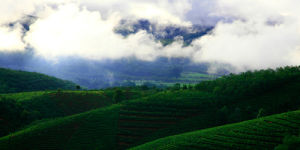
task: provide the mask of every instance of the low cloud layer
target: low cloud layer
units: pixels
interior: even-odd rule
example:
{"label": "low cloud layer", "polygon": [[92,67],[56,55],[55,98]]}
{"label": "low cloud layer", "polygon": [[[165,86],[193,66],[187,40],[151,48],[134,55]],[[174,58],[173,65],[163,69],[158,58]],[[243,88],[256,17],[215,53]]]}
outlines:
{"label": "low cloud layer", "polygon": [[215,12],[216,15],[237,18],[231,22],[219,22],[214,30],[213,34],[205,36],[193,43],[201,46],[201,50],[196,55],[196,60],[205,61],[218,61],[232,64],[238,68],[238,70],[250,69],[273,68],[278,66],[291,65],[300,65],[300,48],[300,24],[299,9],[296,7],[300,5],[300,2],[296,0],[278,0],[270,2],[267,0],[245,0],[241,1],[237,0],[218,0],[218,11]]}
{"label": "low cloud layer", "polygon": [[[58,61],[61,56],[78,56],[94,60],[115,59],[133,57],[143,60],[151,61],[159,57],[184,57],[189,58],[196,62],[205,62],[230,64],[237,69],[232,71],[242,71],[248,69],[257,69],[290,65],[300,65],[300,59],[300,10],[296,7],[300,5],[299,0],[276,0],[271,2],[267,0],[194,0],[183,1],[179,0],[155,0],[151,1],[145,0],[132,0],[128,1],[114,0],[72,0],[64,1],[58,0],[54,1],[46,0],[42,1],[36,0],[21,1],[17,0],[4,0],[0,8],[0,51],[21,51],[31,46],[37,55],[52,60]],[[164,46],[150,34],[143,30],[125,37],[115,33],[115,29],[122,20],[134,21],[145,18],[158,27],[173,26],[179,26],[190,27],[194,24],[211,25],[216,26],[212,32],[193,41],[190,46],[183,47],[183,41],[180,36],[170,45]],[[27,15],[33,15],[37,18],[30,26],[27,32],[19,21]]]}

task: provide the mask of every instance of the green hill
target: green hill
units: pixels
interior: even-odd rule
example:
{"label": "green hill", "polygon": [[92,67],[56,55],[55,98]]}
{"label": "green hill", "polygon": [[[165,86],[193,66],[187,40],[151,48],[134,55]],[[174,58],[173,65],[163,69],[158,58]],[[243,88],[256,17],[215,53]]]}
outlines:
{"label": "green hill", "polygon": [[[204,82],[196,86],[196,90],[166,91],[150,97],[139,100],[131,101],[122,107],[120,113],[120,118],[118,140],[118,144],[123,148],[127,148],[163,137],[196,130],[253,119],[257,117],[265,116],[300,109],[300,72],[299,67],[287,67],[285,68],[280,68],[276,71],[264,70],[253,72],[248,72],[245,77],[243,73],[239,75],[233,75],[212,81]],[[203,85],[214,84],[213,86],[209,86],[206,88],[218,89],[220,85],[227,84],[224,88],[230,88],[226,93],[222,93],[197,88]],[[231,92],[241,90],[253,92],[258,89],[263,90],[263,92],[251,94],[251,95],[246,92],[243,94]],[[249,84],[251,86],[242,86],[245,85]],[[241,89],[237,87],[241,85]]]}
{"label": "green hill", "polygon": [[[4,149],[10,145],[12,149],[18,149],[22,148],[29,149],[41,149],[49,147],[60,149],[122,149],[130,147],[162,137],[215,126],[222,124],[218,120],[218,113],[214,112],[219,108],[213,108],[214,103],[208,101],[211,97],[205,97],[203,92],[180,91],[176,92],[159,93],[151,97],[134,100],[111,106],[72,116],[47,121],[35,124],[18,132],[9,135],[0,139],[0,146]],[[234,116],[234,113],[228,113]],[[252,116],[256,117],[257,113]]]}
{"label": "green hill", "polygon": [[247,149],[251,150],[256,149],[262,149],[266,150],[269,149],[273,149],[282,143],[285,136],[299,135],[300,123],[300,111],[295,111],[293,112],[285,113],[243,122],[207,129],[182,134],[168,137],[156,140],[137,147],[133,148],[133,150],[161,150],[166,150],[170,149],[174,150],[187,149],[221,149],[219,150],[228,149]]}
{"label": "green hill", "polygon": [[0,146],[2,150],[9,149],[115,149],[116,137],[118,130],[117,131],[118,117],[118,110],[120,109],[120,105],[116,105],[104,108],[103,108],[80,114],[56,119],[43,122],[29,127],[25,129],[7,136],[0,138]]}
{"label": "green hill", "polygon": [[11,94],[4,94],[0,95],[0,136],[6,135],[10,132],[13,132],[37,120],[66,116],[71,115],[106,106],[113,104],[113,100],[102,92],[82,91],[63,91],[59,92],[49,91],[43,92],[30,92]]}
{"label": "green hill", "polygon": [[[32,92],[13,93],[5,94],[0,94],[0,137],[9,134],[7,133],[13,132],[35,121],[49,118],[53,118],[67,116],[99,108],[113,104],[119,101],[146,96],[157,92],[154,90],[145,90],[141,91],[136,89],[121,89],[117,88],[115,89],[109,89],[98,91],[54,91]],[[115,97],[116,93],[120,94],[117,96],[118,100],[117,101]]]}
{"label": "green hill", "polygon": [[[158,93],[138,94],[143,93],[141,89],[136,91],[138,96],[128,97],[126,101],[106,107],[78,114],[32,124],[23,129],[4,137],[0,138],[0,147],[3,149],[65,149],[125,149],[146,143],[160,138],[223,125],[230,123],[234,123],[252,119],[259,117],[296,110],[300,109],[300,72],[299,67],[288,67],[275,70],[266,70],[244,73],[240,75],[232,75],[213,81],[200,83],[195,89],[177,89],[165,90]],[[115,102],[119,102],[121,97],[116,90],[115,94],[111,94]],[[264,90],[253,94],[234,92],[236,90],[253,92],[258,89]],[[224,88],[230,88],[225,92],[220,92]],[[203,85],[208,85],[206,89]],[[241,89],[237,88],[240,84]]]}
{"label": "green hill", "polygon": [[21,71],[16,71],[8,69],[0,68],[0,93],[24,92],[29,91],[34,91],[51,90],[55,90],[59,88],[64,89],[75,89],[76,85],[72,82],[59,79],[38,73]]}

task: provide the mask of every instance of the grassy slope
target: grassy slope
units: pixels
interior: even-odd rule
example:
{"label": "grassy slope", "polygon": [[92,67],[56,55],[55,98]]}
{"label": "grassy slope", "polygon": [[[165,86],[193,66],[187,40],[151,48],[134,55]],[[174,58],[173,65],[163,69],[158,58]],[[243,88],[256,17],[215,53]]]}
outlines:
{"label": "grassy slope", "polygon": [[[120,137],[119,139],[124,147],[129,147],[151,141],[163,137],[206,128],[222,125],[228,123],[237,122],[249,119],[253,119],[257,116],[259,109],[264,108],[267,115],[285,112],[289,110],[297,110],[300,106],[300,94],[297,92],[300,88],[296,83],[290,83],[278,89],[273,90],[254,98],[230,100],[228,102],[218,101],[219,98],[215,98],[204,92],[190,91],[184,91],[161,93],[149,98],[145,101],[133,101],[121,108],[120,115],[120,120],[124,120],[120,124]],[[227,116],[217,114],[224,113],[219,110],[225,105],[231,111],[227,112]],[[222,119],[229,118],[224,122],[220,122],[220,117]],[[142,129],[145,127],[152,127],[152,129]],[[236,111],[238,107],[242,111]],[[287,109],[282,109],[285,105]],[[125,128],[127,127],[135,127],[133,128]],[[144,130],[137,130],[139,128]],[[137,123],[136,120],[140,120]]]}
{"label": "grassy slope", "polygon": [[139,99],[127,102],[121,107],[120,111],[119,122],[118,126],[119,126],[118,138],[117,143],[121,149],[127,148],[132,146],[143,140],[144,138],[165,128],[175,125],[181,121],[191,117],[197,115],[203,111],[203,109],[207,103],[207,99],[210,97],[205,97],[205,93],[194,91],[179,91],[177,92],[165,92],[154,95],[143,99]]}
{"label": "grassy slope", "polygon": [[120,105],[114,105],[108,108],[104,108],[73,116],[43,122],[32,125],[25,129],[5,137],[0,138],[0,146],[4,149],[8,149],[9,145],[17,149],[19,145],[29,149],[42,149],[47,146],[59,149],[98,149],[122,149],[131,147],[138,144],[148,142],[152,140],[158,138],[194,130],[212,127],[218,125],[215,116],[211,115],[213,110],[214,103],[211,103],[212,97],[203,92],[191,91],[179,91],[175,92],[164,92],[145,98],[125,102]]}
{"label": "grassy slope", "polygon": [[44,94],[40,96],[33,97],[32,99],[26,99],[28,100],[21,99],[19,100],[22,106],[23,106],[28,109],[33,110],[37,110],[46,116],[53,117],[58,117],[56,116],[52,116],[47,114],[49,111],[49,113],[54,112],[59,113],[63,116],[79,113],[93,109],[94,109],[106,106],[113,104],[113,102],[111,98],[104,95],[105,94],[101,92],[89,91],[65,91],[63,92],[44,92]]}
{"label": "grassy slope", "polygon": [[87,91],[66,91],[60,92],[48,91],[46,92],[31,92],[8,94],[2,94],[0,101],[1,107],[0,122],[0,136],[6,135],[10,132],[13,132],[37,120],[66,116],[71,115],[106,106],[110,105],[114,103],[111,97],[107,97],[103,92]]}
{"label": "grassy slope", "polygon": [[170,81],[156,80],[130,80],[133,82],[137,85],[142,85],[146,82],[151,83],[157,86],[164,86],[168,87],[172,86],[177,83],[188,84],[196,84],[202,81],[212,80],[218,78],[218,76],[216,75],[203,74],[199,73],[191,72],[183,72],[185,73],[181,73],[180,77],[176,78],[175,77],[167,79]]}
{"label": "grassy slope", "polygon": [[75,84],[69,81],[62,80],[54,77],[52,77],[38,73],[21,71],[16,71],[8,69],[0,68],[0,93],[22,92],[28,91],[32,91],[51,90],[60,88],[63,89],[75,89]]}
{"label": "grassy slope", "polygon": [[[113,149],[117,148],[122,149],[127,148],[150,141],[157,138],[178,134],[190,131],[197,130],[233,122],[243,121],[238,118],[248,119],[255,118],[259,109],[264,107],[266,115],[295,110],[299,108],[300,89],[299,82],[286,82],[276,88],[272,88],[266,92],[259,94],[254,97],[243,99],[233,99],[230,97],[215,97],[212,93],[194,90],[166,91],[151,96],[125,102],[118,106],[118,108],[111,110],[115,116],[108,118],[115,124],[103,125],[97,122],[93,123],[93,120],[84,120],[85,117],[78,118],[77,122],[86,122],[88,125],[92,123],[97,130],[93,131],[83,126],[76,126],[76,131],[80,130],[79,134],[73,134],[72,138],[78,139],[71,142],[67,139],[61,145],[57,145],[56,149],[77,145],[74,148],[82,149],[87,146],[91,149],[99,148],[100,139],[114,139],[106,143],[108,147],[102,147],[102,149]],[[74,124],[66,119],[66,125],[63,117],[60,122],[51,121],[55,127],[49,126],[45,124],[35,124],[36,128],[47,126],[42,130],[38,130],[33,132],[27,129],[15,133],[12,138],[4,137],[0,139],[0,146],[7,147],[7,142],[14,142],[14,147],[23,140],[30,143],[42,143],[45,141],[39,141],[40,138],[46,141],[50,139],[55,143],[61,143],[57,141],[66,136],[55,130],[57,139],[53,139],[49,134],[43,134],[43,130],[53,130],[58,127],[63,130]],[[95,119],[98,114],[106,114],[107,108],[90,112],[91,114],[95,113]],[[93,132],[99,131],[106,132],[115,131],[110,134],[104,134],[95,136]],[[227,116],[223,116],[223,111],[219,112],[226,104],[228,108]],[[220,123],[220,116],[217,115],[221,113],[221,119],[224,118],[232,118]],[[44,147],[37,145],[31,149],[40,149]],[[95,141],[95,142],[85,145],[85,141]],[[101,116],[100,119],[107,120],[104,116]],[[241,117],[240,114],[249,116]],[[84,140],[81,136],[85,136]],[[80,140],[84,141],[81,144]],[[20,134],[24,132],[27,134]]]}
{"label": "grassy slope", "polygon": [[52,120],[40,123],[36,125],[31,126],[23,130],[10,135],[5,137],[0,138],[0,145],[1,149],[68,149],[115,149],[115,138],[117,130],[118,113],[119,105],[114,105],[112,106],[95,110],[80,114],[62,118],[59,118]]}
{"label": "grassy slope", "polygon": [[[104,149],[113,149],[123,147],[120,143],[123,141],[120,138],[120,128],[124,132],[123,125],[131,125],[119,119],[120,115],[120,109],[125,110],[129,107],[134,106],[138,103],[145,106],[149,104],[153,103],[151,98],[145,98],[127,102],[126,102],[121,105],[114,105],[109,108],[98,109],[90,112],[63,118],[33,124],[25,129],[0,139],[0,147],[4,149],[9,147],[9,145],[14,145],[16,149],[21,148],[17,146],[34,149],[42,149],[46,146],[53,146],[59,149],[59,148],[86,149],[93,149],[97,148]],[[170,97],[162,101],[158,99],[156,100],[155,105],[160,105],[164,107],[162,111],[155,112],[162,116],[163,110],[166,115],[172,118],[182,116],[180,117],[185,117],[188,113],[192,113],[187,108],[180,113],[174,114],[167,113],[168,110],[177,111],[171,108],[174,106],[181,107],[177,102],[182,100],[174,101],[173,97]],[[185,97],[190,94],[194,95],[196,97],[202,93],[192,92],[184,93],[176,93]],[[111,142],[105,142],[107,147],[100,147],[103,139],[109,140]],[[192,106],[188,102],[185,106],[190,107]],[[153,96],[154,100],[159,97]],[[146,130],[140,130],[146,132],[149,131],[144,128]],[[72,134],[72,138],[65,138],[71,136]],[[132,130],[124,130],[128,132]],[[49,134],[49,132],[53,132],[53,134]],[[156,119],[161,120],[161,117]],[[84,125],[79,125],[80,122]],[[34,142],[34,145],[29,143]],[[164,126],[157,126],[160,128]],[[52,137],[56,135],[55,139]],[[152,125],[155,125],[155,121]],[[142,124],[138,124],[139,127]],[[82,141],[83,137],[85,140]],[[170,94],[172,93],[168,93],[166,95]]]}
{"label": "grassy slope", "polygon": [[283,143],[279,145],[274,149],[277,150],[295,150],[300,148],[300,133],[297,137],[297,135],[290,135],[286,136],[283,140]]}
{"label": "grassy slope", "polygon": [[41,96],[46,93],[43,91],[35,91],[33,92],[24,92],[14,93],[0,94],[1,97],[5,97],[9,99],[13,99],[19,101],[29,100],[34,98],[37,97]]}
{"label": "grassy slope", "polygon": [[[110,105],[116,102],[113,98],[115,91],[114,89],[107,89],[103,91],[63,91],[59,92],[55,91],[28,92],[3,94],[0,94],[0,137],[6,135],[10,132],[13,132],[37,120],[66,116],[76,114]],[[128,99],[143,97],[157,92],[153,90],[139,91],[137,93],[136,89],[121,89],[122,93],[123,93],[121,98]]]}
{"label": "grassy slope", "polygon": [[277,145],[281,144],[283,139],[285,135],[298,135],[300,127],[300,111],[293,111],[295,112],[290,112],[257,119],[218,127],[196,131],[168,137],[156,140],[137,147],[133,148],[134,150],[161,149],[201,149],[265,149],[274,149]]}

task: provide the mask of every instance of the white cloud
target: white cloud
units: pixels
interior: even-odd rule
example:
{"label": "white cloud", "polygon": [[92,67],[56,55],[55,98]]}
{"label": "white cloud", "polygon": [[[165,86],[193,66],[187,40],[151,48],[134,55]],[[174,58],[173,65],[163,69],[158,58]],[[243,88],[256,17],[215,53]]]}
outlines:
{"label": "white cloud", "polygon": [[32,13],[35,9],[36,0],[1,0],[0,11],[0,24],[8,23],[9,22],[13,22],[19,19],[25,15],[28,14]]}
{"label": "white cloud", "polygon": [[[300,65],[300,21],[299,12],[300,0],[294,0],[246,0],[203,0],[200,2],[196,0],[131,0],[127,1],[121,0],[57,0],[53,1],[49,0],[30,0],[26,1],[16,0],[4,0],[0,8],[0,50],[14,50],[24,48],[27,44],[33,47],[39,55],[53,59],[63,56],[77,55],[78,56],[93,59],[115,59],[134,56],[140,59],[147,60],[152,60],[160,56],[173,57],[185,57],[193,59],[196,62],[219,62],[233,64],[240,72],[246,68],[255,69],[288,65]],[[213,24],[218,21],[216,27],[211,35],[207,35],[194,41],[191,46],[182,48],[182,40],[179,39],[172,44],[165,47],[155,40],[153,36],[143,31],[136,33],[125,38],[119,35],[114,33],[114,29],[122,19],[132,20],[143,19],[147,19],[159,26],[172,25],[190,26],[191,22]],[[22,27],[18,25],[12,29],[3,25],[10,22],[18,20],[27,14],[33,14],[38,17],[37,21],[30,26],[30,31],[26,33],[25,37],[23,40]],[[205,19],[209,19],[206,23]]]}
{"label": "white cloud", "polygon": [[69,0],[65,1],[61,0],[30,0],[26,1],[14,0],[4,0],[3,4],[0,10],[2,19],[0,23],[6,24],[20,20],[25,16],[33,14],[38,17],[37,21],[30,26],[30,31],[26,33],[23,41],[22,29],[21,25],[14,29],[2,28],[1,37],[8,37],[5,42],[3,39],[2,50],[23,50],[27,43],[36,50],[37,54],[49,58],[53,58],[61,56],[77,55],[83,57],[94,59],[107,59],[105,58],[115,59],[124,57],[135,56],[141,59],[148,60],[152,60],[161,55],[173,57],[173,55],[180,56],[181,49],[179,44],[173,44],[175,49],[170,46],[165,48],[150,35],[142,31],[125,39],[121,36],[114,33],[113,31],[121,19],[137,20],[138,19],[147,19],[159,26],[171,25],[178,25],[191,26],[190,22],[185,20],[185,15],[191,8],[191,1],[169,0],[162,1],[158,0],[151,1],[147,0],[132,0],[128,1],[112,0],[104,0],[100,2],[96,0]]}
{"label": "white cloud", "polygon": [[24,16],[24,15],[32,13],[35,9],[35,0],[30,0],[26,1],[22,0],[1,0],[0,11],[0,51],[19,51],[24,49],[25,48],[25,44],[22,40],[22,26],[18,24],[17,24],[13,27],[9,27],[8,24],[16,21]]}
{"label": "white cloud", "polygon": [[[34,14],[48,4],[55,4],[62,3],[62,0],[1,0],[0,11],[0,51],[21,51],[25,49],[26,45],[26,44],[23,40],[23,28],[19,21],[23,20],[27,15],[31,15]],[[14,24],[11,28],[9,24]]]}
{"label": "white cloud", "polygon": [[58,10],[54,11],[48,16],[39,19],[31,26],[31,30],[26,34],[25,40],[37,50],[40,55],[51,57],[70,55],[89,56],[94,57],[98,56],[100,59],[100,54],[104,56],[111,57],[118,57],[119,53],[112,53],[113,50],[109,50],[109,48],[118,49],[121,45],[117,44],[123,39],[115,34],[111,34],[113,31],[113,25],[116,23],[114,19],[107,21],[103,20],[100,13],[96,12],[91,12],[85,9],[80,10],[74,3],[69,5],[64,5],[59,7]]}
{"label": "white cloud", "polygon": [[[300,18],[296,15],[300,13],[300,10],[294,6],[300,6],[300,2],[292,0],[277,0],[271,2],[267,0],[245,0],[241,1],[237,0],[218,0],[219,11],[216,10],[215,15],[227,16],[234,17],[239,19],[232,22],[219,22],[214,30],[212,35],[207,35],[196,41],[193,44],[201,47],[201,51],[197,52],[194,57],[194,61],[216,61],[233,64],[239,71],[243,71],[245,68],[250,69],[272,68],[287,65],[299,65],[300,63],[299,51],[300,41]],[[275,22],[272,24],[269,22]]]}
{"label": "white cloud", "polygon": [[105,18],[113,13],[117,13],[123,17],[121,18],[142,19],[146,19],[150,20],[155,23],[167,25],[166,24],[189,25],[190,25],[190,22],[186,20],[185,14],[192,9],[192,4],[190,0],[184,0],[186,1],[178,0],[131,0],[127,1],[121,0],[103,0],[100,2],[96,0],[78,0],[78,3],[82,6],[86,6],[90,10],[96,10],[101,12]]}
{"label": "white cloud", "polygon": [[51,15],[39,19],[31,26],[31,30],[26,34],[25,41],[36,49],[38,54],[48,58],[54,59],[60,56],[67,56],[74,55],[91,59],[115,59],[134,56],[143,60],[153,60],[159,56],[175,57],[191,57],[192,48],[182,49],[182,42],[174,42],[171,46],[163,47],[161,43],[156,41],[153,36],[145,31],[141,31],[126,38],[114,33],[114,28],[121,18],[117,13],[104,20],[98,11],[89,11],[85,8],[81,9],[74,4],[60,6],[56,11],[52,11]]}
{"label": "white cloud", "polygon": [[13,27],[1,26],[0,27],[0,51],[19,51],[24,49],[26,45],[25,44],[22,40],[22,29],[21,25],[18,24]]}

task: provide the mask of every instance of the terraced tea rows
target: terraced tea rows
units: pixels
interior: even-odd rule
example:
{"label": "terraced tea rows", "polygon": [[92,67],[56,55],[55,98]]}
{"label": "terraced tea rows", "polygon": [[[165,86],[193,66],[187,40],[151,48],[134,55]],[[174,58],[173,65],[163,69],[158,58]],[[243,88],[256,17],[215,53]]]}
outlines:
{"label": "terraced tea rows", "polygon": [[300,111],[294,111],[296,112],[291,112],[258,119],[235,124],[229,125],[208,129],[178,135],[160,139],[134,148],[135,149],[198,149],[247,149],[251,150],[256,149],[274,149],[278,145],[282,143],[283,138],[287,135],[298,135],[300,127]]}
{"label": "terraced tea rows", "polygon": [[23,149],[37,149],[41,150],[60,149],[116,149],[115,143],[116,143],[117,128],[118,114],[120,106],[116,104],[116,105],[98,109],[83,113],[71,116],[64,117],[42,122],[36,125],[33,125],[25,129],[6,136],[0,138],[0,150]]}
{"label": "terraced tea rows", "polygon": [[170,126],[175,124],[179,121],[197,115],[201,114],[201,107],[194,105],[188,105],[170,104],[166,105],[154,103],[148,105],[135,103],[131,103],[121,108],[119,115],[119,120],[118,124],[119,128],[119,132],[117,136],[118,149],[124,149],[132,146],[136,144],[140,140],[156,131]]}

